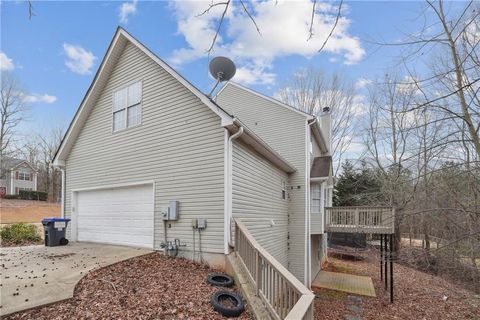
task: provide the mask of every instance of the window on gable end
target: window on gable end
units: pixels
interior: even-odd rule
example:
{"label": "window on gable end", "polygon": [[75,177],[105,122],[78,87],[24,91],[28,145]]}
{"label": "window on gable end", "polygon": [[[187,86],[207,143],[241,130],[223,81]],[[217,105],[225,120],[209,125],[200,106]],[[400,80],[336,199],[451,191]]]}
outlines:
{"label": "window on gable end", "polygon": [[113,93],[113,132],[115,132],[141,124],[142,106],[141,104],[142,100],[142,82],[139,81]]}

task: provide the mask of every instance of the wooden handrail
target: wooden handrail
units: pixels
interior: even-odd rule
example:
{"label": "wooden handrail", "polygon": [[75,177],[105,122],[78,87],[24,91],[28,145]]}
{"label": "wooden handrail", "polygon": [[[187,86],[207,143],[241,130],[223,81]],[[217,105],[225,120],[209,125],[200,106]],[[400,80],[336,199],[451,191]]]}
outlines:
{"label": "wooden handrail", "polygon": [[270,315],[275,319],[284,319],[295,320],[306,319],[310,320],[313,319],[313,308],[314,294],[279,262],[260,245],[250,233],[245,225],[237,218],[235,218],[235,244],[234,249],[237,256],[242,263],[250,279],[254,285],[258,296],[262,299],[265,304]]}

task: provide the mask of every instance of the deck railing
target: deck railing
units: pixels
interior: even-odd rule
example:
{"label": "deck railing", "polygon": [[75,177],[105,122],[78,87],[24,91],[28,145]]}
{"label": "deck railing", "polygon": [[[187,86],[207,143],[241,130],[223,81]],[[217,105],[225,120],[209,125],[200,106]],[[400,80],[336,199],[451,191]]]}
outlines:
{"label": "deck railing", "polygon": [[235,253],[243,265],[251,281],[255,287],[257,296],[259,296],[265,304],[270,315],[274,319],[278,319],[299,320],[304,319],[309,320],[313,319],[313,308],[314,294],[298,280],[279,262],[264,249],[254,238],[249,232],[245,225],[238,219],[234,219],[235,223]]}
{"label": "deck railing", "polygon": [[393,207],[373,207],[362,206],[358,207],[331,207],[325,208],[326,217],[325,222],[326,231],[329,232],[366,233],[389,234],[394,233],[394,218],[395,216]]}

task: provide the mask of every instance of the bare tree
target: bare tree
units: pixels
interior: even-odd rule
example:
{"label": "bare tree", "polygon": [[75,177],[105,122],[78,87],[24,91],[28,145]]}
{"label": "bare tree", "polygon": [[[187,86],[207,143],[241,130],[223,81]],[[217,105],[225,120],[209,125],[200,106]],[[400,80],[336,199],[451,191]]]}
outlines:
{"label": "bare tree", "polygon": [[3,168],[2,163],[2,159],[6,156],[10,155],[12,151],[10,149],[16,138],[16,130],[19,125],[25,118],[26,107],[24,100],[25,95],[20,86],[16,78],[12,75],[2,71],[0,82],[1,91],[0,94],[0,104],[1,102],[0,111],[0,168]]}
{"label": "bare tree", "polygon": [[[411,76],[399,82],[405,85],[414,85],[424,98],[422,103],[412,105],[410,109],[402,112],[428,108],[442,114],[445,119],[450,119],[457,129],[456,135],[452,131],[450,138],[460,138],[460,128],[465,128],[467,133],[465,142],[470,145],[473,152],[480,156],[480,103],[479,94],[480,84],[479,55],[480,29],[479,22],[480,8],[477,2],[470,1],[460,10],[450,10],[450,14],[446,13],[444,0],[426,2],[425,18],[430,25],[419,32],[410,35],[403,41],[395,43],[380,43],[387,46],[399,46],[404,48],[402,60],[408,73],[412,75],[413,64],[425,63],[429,70],[428,74],[422,78]],[[447,139],[440,144],[462,143],[462,141]]]}
{"label": "bare tree", "polygon": [[410,181],[410,175],[414,162],[411,156],[415,151],[409,148],[411,136],[409,129],[413,124],[412,113],[402,112],[409,109],[415,103],[415,88],[411,86],[398,86],[397,81],[398,77],[386,75],[384,79],[372,85],[369,89],[369,110],[365,127],[365,144],[367,151],[365,161],[374,167],[383,195],[384,205],[391,205],[396,209],[395,226],[396,241],[400,240],[400,227],[405,217],[405,210],[414,197],[417,181]]}
{"label": "bare tree", "polygon": [[62,126],[54,126],[51,128],[40,132],[36,134],[34,133],[27,135],[26,140],[21,145],[22,156],[36,167],[38,171],[38,178],[37,182],[39,191],[48,192],[50,200],[55,200],[61,186],[61,179],[60,172],[52,166],[53,159],[62,139],[64,131]]}
{"label": "bare tree", "polygon": [[280,100],[300,110],[316,116],[320,115],[324,107],[328,107],[332,113],[332,148],[331,152],[333,156],[335,174],[338,172],[343,156],[350,145],[355,132],[355,114],[356,110],[355,99],[355,88],[352,82],[343,77],[338,74],[329,75],[318,69],[307,69],[295,73],[282,89],[279,92]]}
{"label": "bare tree", "polygon": [[[425,29],[409,35],[403,42],[381,44],[403,48],[400,59],[405,77],[392,77],[376,84],[371,88],[369,122],[365,142],[368,152],[368,163],[374,167],[383,181],[381,192],[388,196],[392,205],[396,207],[396,234],[398,239],[400,230],[421,235],[424,245],[420,252],[409,256],[403,252],[401,261],[419,265],[426,270],[448,275],[479,288],[480,278],[479,260],[480,256],[480,182],[478,178],[480,170],[480,98],[480,65],[479,54],[480,50],[479,5],[473,1],[463,4],[447,3],[440,1],[426,1],[425,15],[426,25]],[[432,240],[437,246],[431,247]]]}

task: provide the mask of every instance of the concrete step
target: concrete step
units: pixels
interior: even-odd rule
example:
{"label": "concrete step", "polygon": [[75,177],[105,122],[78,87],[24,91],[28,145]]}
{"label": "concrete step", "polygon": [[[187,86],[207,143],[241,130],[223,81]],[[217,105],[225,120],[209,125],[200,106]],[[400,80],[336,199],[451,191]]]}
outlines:
{"label": "concrete step", "polygon": [[266,320],[270,320],[272,319],[269,314],[266,307],[260,297],[257,297],[255,287],[250,280],[246,270],[238,258],[234,253],[230,253],[227,257],[227,273],[234,277],[235,282],[237,285],[256,319]]}

